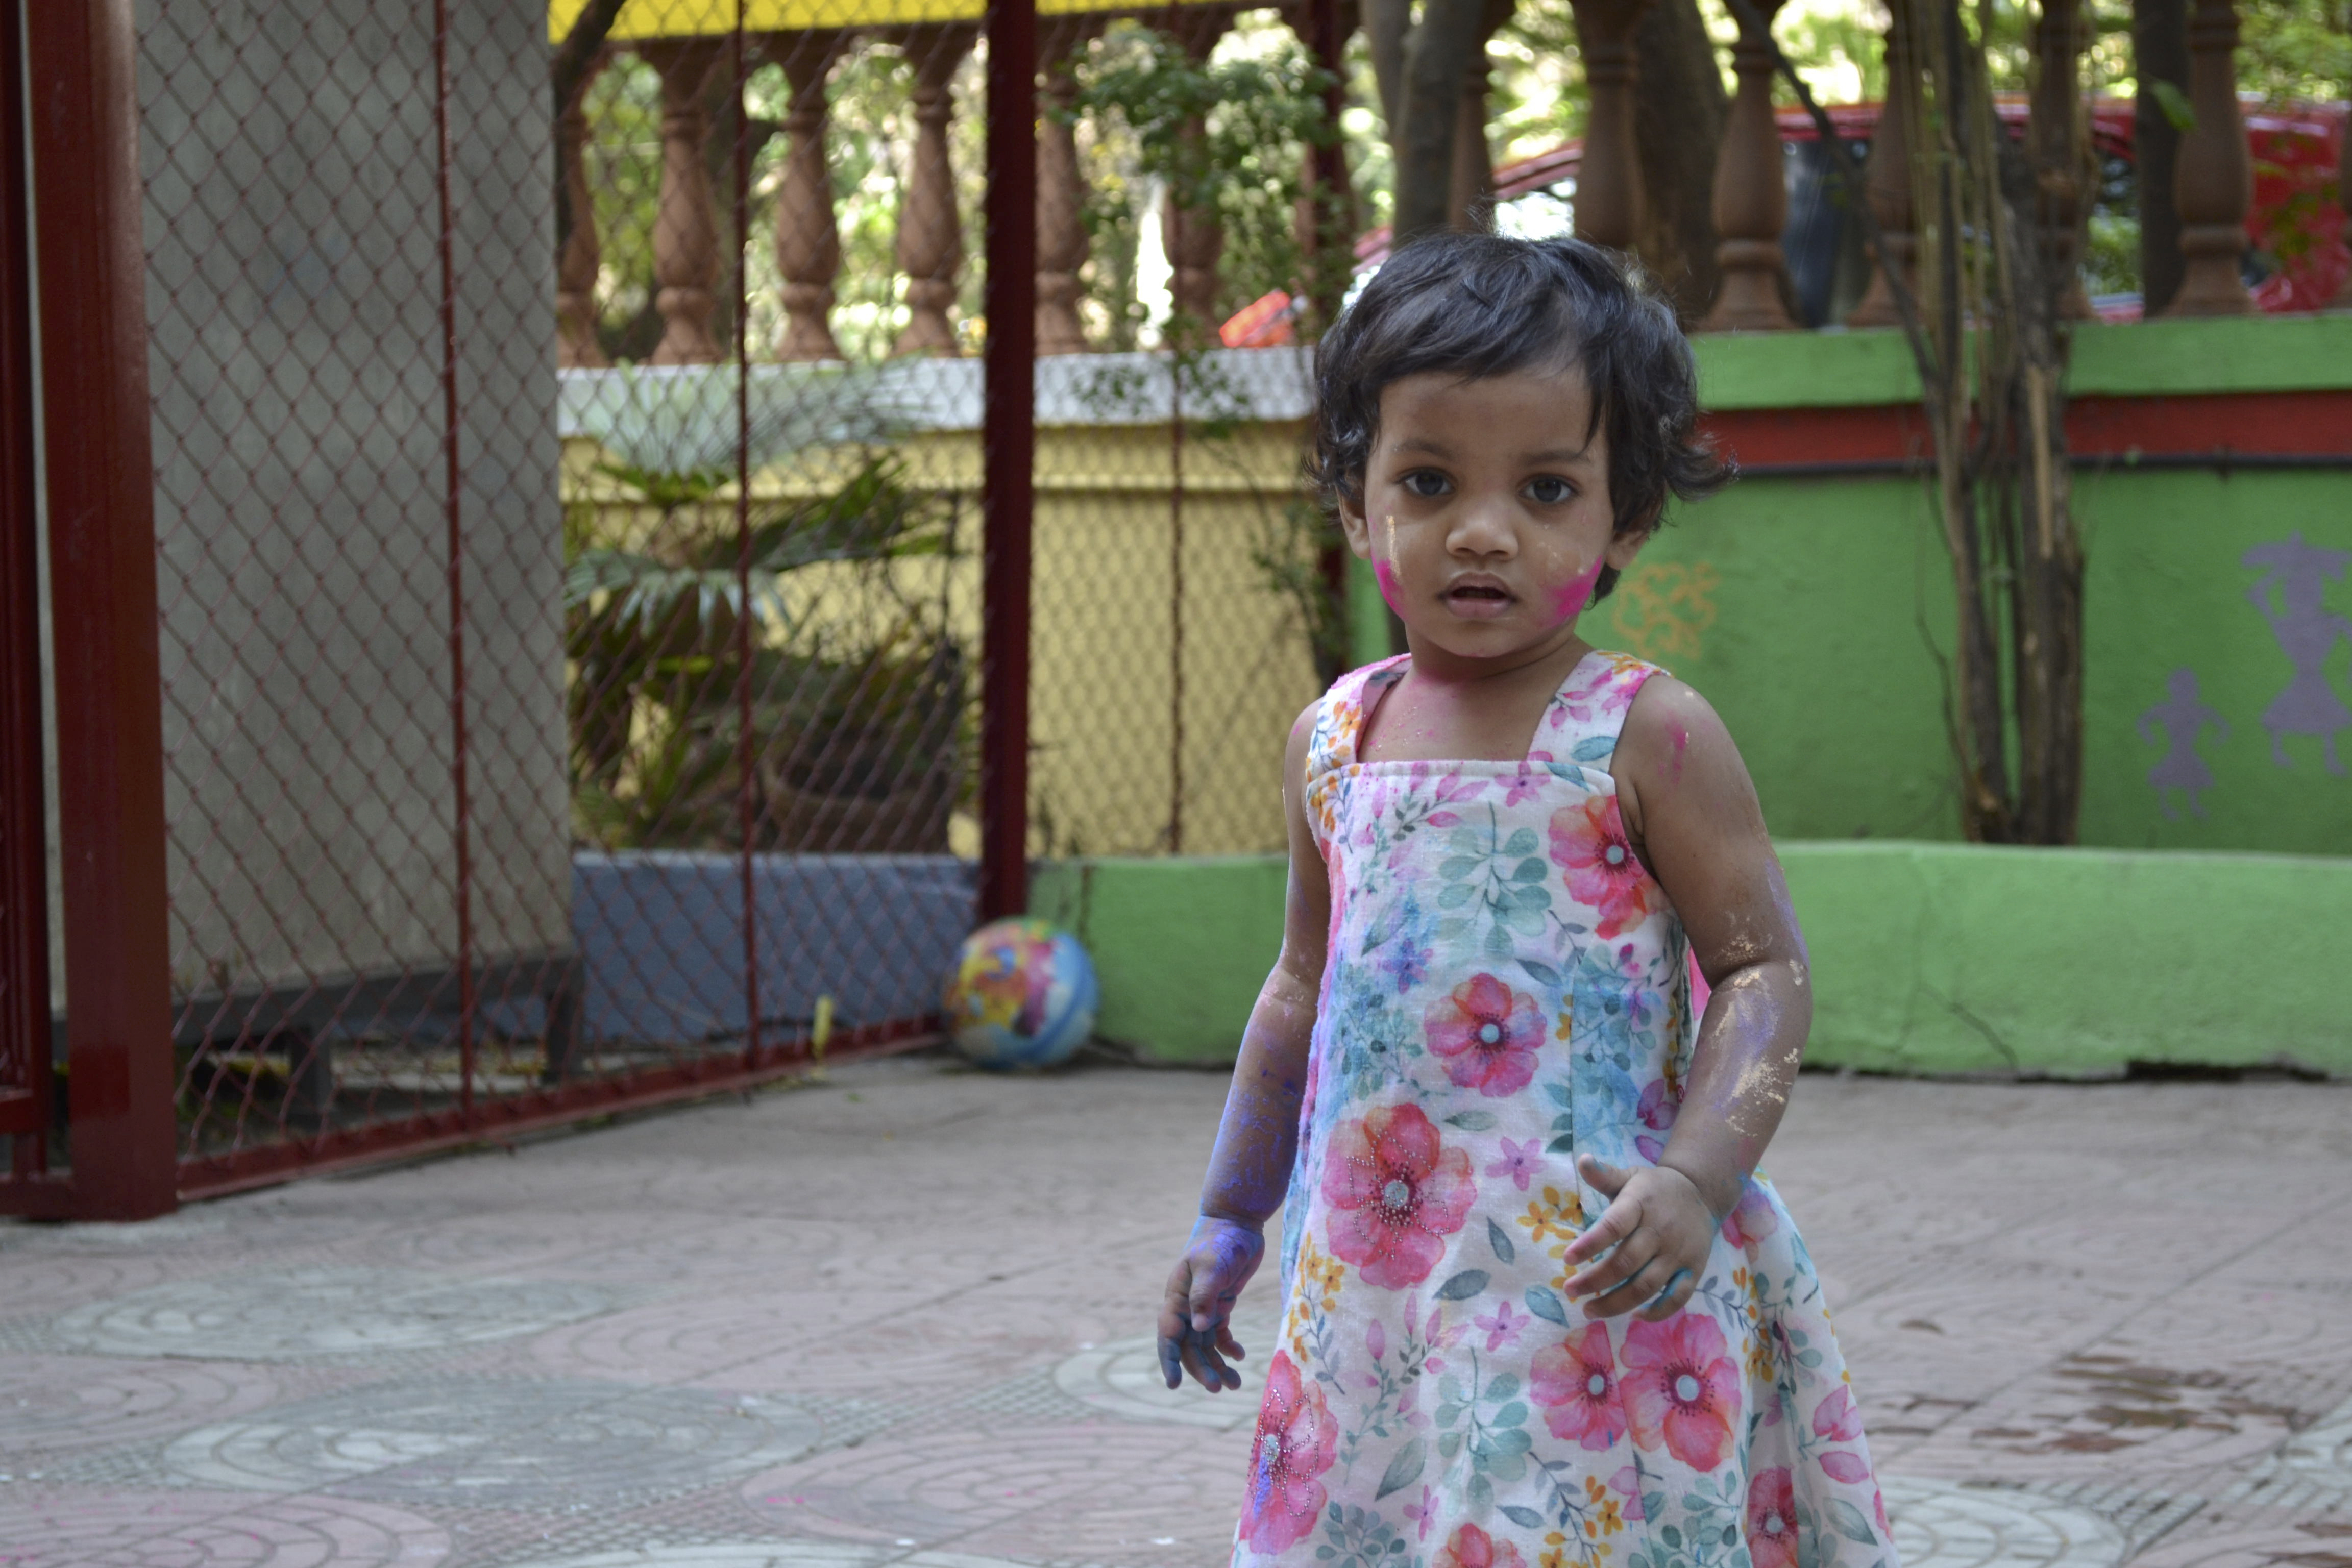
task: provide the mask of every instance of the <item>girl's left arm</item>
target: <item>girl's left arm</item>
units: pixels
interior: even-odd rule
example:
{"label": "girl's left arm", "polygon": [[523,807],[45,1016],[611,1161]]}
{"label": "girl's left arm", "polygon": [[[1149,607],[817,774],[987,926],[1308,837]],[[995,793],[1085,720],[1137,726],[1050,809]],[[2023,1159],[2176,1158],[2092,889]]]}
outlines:
{"label": "girl's left arm", "polygon": [[1627,716],[1613,766],[1622,814],[1638,853],[1672,900],[1713,994],[1701,1021],[1679,1114],[1656,1168],[1619,1172],[1585,1159],[1585,1178],[1613,1197],[1609,1211],[1568,1250],[1571,1264],[1612,1252],[1570,1282],[1570,1295],[1593,1295],[1588,1313],[1605,1317],[1649,1303],[1643,1315],[1656,1320],[1681,1309],[1698,1282],[1714,1232],[1736,1204],[1784,1113],[1810,1028],[1812,1009],[1807,952],[1749,776],[1735,744],[1711,705],[1681,682],[1659,675],[1646,682]]}

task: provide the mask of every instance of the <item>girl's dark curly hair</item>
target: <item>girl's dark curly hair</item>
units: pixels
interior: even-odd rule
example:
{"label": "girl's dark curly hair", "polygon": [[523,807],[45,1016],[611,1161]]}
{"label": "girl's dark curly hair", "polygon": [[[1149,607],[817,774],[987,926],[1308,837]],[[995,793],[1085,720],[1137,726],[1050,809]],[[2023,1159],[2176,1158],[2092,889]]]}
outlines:
{"label": "girl's dark curly hair", "polygon": [[[1328,505],[1361,506],[1366,469],[1378,436],[1381,395],[1388,384],[1430,372],[1472,380],[1529,370],[1546,373],[1580,366],[1592,395],[1591,434],[1605,427],[1615,535],[1645,534],[1659,525],[1669,493],[1685,500],[1702,499],[1729,482],[1737,472],[1696,436],[1698,405],[1696,363],[1672,311],[1640,273],[1609,250],[1569,237],[1527,240],[1481,233],[1439,232],[1413,240],[1394,253],[1322,339],[1316,354],[1318,415],[1307,474]],[[1595,601],[1612,590],[1619,573],[1604,567],[1594,587]]]}

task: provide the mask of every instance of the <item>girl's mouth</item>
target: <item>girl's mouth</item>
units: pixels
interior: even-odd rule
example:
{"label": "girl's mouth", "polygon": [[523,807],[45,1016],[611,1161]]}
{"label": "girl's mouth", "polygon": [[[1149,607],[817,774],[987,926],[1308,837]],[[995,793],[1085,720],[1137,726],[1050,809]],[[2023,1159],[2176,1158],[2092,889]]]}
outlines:
{"label": "girl's mouth", "polygon": [[1444,596],[1448,608],[1458,616],[1470,619],[1494,619],[1507,614],[1514,605],[1514,598],[1507,591],[1498,586],[1481,584],[1462,584],[1448,589]]}

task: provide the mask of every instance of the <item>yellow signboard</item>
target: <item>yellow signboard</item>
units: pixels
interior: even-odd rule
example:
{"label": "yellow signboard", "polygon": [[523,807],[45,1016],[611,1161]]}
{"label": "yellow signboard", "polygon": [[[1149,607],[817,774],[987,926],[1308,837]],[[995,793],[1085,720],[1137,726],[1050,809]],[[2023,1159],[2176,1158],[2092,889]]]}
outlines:
{"label": "yellow signboard", "polygon": [[[743,30],[753,33],[982,20],[985,0],[628,0],[609,37],[617,41],[656,37],[725,35],[735,29],[740,4]],[[1087,14],[1115,11],[1149,15],[1154,5],[1107,4],[1102,0],[1035,0],[1040,15]],[[588,0],[549,0],[550,37],[562,40],[587,5]],[[1176,0],[1184,5],[1231,3],[1227,0]]]}

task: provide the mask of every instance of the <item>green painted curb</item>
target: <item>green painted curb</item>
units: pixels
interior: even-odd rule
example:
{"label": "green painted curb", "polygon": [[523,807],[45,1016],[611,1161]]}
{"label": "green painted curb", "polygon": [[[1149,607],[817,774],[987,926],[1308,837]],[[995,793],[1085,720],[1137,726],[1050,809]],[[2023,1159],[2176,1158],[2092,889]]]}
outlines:
{"label": "green painted curb", "polygon": [[[1817,1012],[1809,1059],[1817,1065],[1907,1074],[2010,1073],[2108,1077],[2137,1062],[2227,1068],[2283,1063],[2352,1078],[2352,1007],[2336,981],[2352,918],[2352,859],[2239,854],[2030,849],[1899,842],[1790,842],[1779,847],[1811,951]],[[1092,952],[1104,988],[1098,1033],[1134,1045],[1150,1059],[1210,1065],[1232,1060],[1244,1023],[1280,946],[1286,872],[1279,856],[1213,859],[1104,859],[1046,865],[1034,880],[1032,911],[1075,930]]]}

